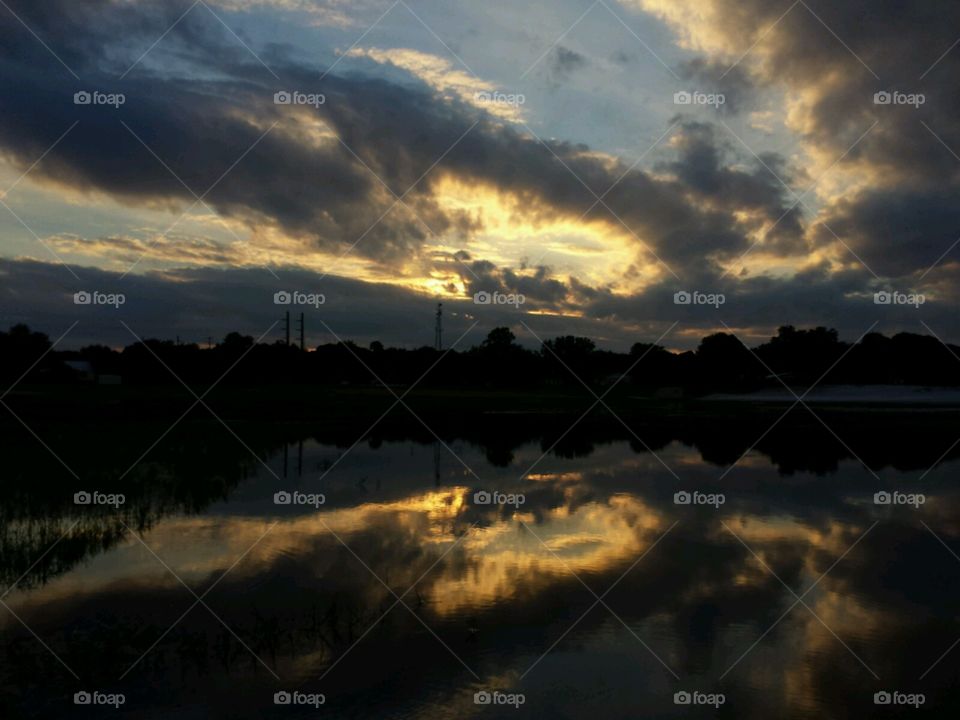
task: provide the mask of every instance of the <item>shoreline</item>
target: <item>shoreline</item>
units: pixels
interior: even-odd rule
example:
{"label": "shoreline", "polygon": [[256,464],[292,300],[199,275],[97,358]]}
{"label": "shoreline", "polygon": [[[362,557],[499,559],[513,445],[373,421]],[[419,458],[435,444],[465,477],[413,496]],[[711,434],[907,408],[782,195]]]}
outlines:
{"label": "shoreline", "polygon": [[[671,398],[637,394],[635,387],[605,395],[602,387],[594,389],[596,396],[583,387],[578,391],[534,392],[480,388],[415,388],[407,394],[406,388],[305,386],[214,387],[207,395],[204,387],[193,388],[194,395],[182,386],[63,386],[24,386],[10,393],[4,400],[17,415],[42,421],[112,421],[150,421],[179,416],[193,406],[192,414],[210,415],[203,403],[225,418],[244,421],[274,417],[280,422],[346,422],[406,411],[405,406],[424,416],[451,418],[461,421],[488,418],[559,418],[584,414],[629,418],[644,424],[682,424],[707,419],[754,418],[781,412],[802,398],[804,404],[816,405],[819,412],[841,415],[955,416],[960,420],[960,389],[901,387],[894,392],[870,386],[839,386],[818,388],[805,397],[799,389],[795,397],[785,389]],[[7,412],[6,421],[17,422]]]}

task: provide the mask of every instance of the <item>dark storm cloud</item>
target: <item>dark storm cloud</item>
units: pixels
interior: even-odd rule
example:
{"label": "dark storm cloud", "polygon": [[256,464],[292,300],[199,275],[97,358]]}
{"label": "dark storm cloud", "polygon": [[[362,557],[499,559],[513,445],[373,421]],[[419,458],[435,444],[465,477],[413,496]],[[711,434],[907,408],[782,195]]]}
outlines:
{"label": "dark storm cloud", "polygon": [[[199,195],[217,183],[206,199],[220,214],[311,238],[322,250],[343,250],[362,237],[354,252],[387,263],[408,261],[434,231],[463,241],[482,227],[480,218],[442,208],[434,194],[437,181],[448,175],[514,197],[519,217],[535,223],[562,217],[577,219],[608,189],[586,219],[637,237],[638,263],[656,264],[648,246],[670,267],[659,284],[629,298],[576,280],[552,277],[548,270],[473,265],[493,289],[462,274],[468,288],[522,292],[544,308],[581,311],[587,318],[537,316],[547,332],[578,332],[624,344],[624,332],[652,332],[677,318],[694,328],[717,329],[716,316],[673,306],[672,293],[684,288],[727,293],[723,319],[732,325],[832,323],[852,340],[877,316],[868,296],[876,284],[865,268],[838,274],[819,267],[785,279],[722,277],[716,261],[736,258],[751,248],[754,234],[785,215],[763,245],[772,254],[803,254],[811,243],[834,242],[820,227],[805,231],[800,207],[787,213],[794,200],[767,168],[792,183],[792,169],[780,155],[746,156],[716,126],[684,121],[671,138],[677,157],[650,174],[598,156],[585,146],[557,140],[538,141],[525,131],[426,88],[360,76],[323,78],[276,46],[262,56],[282,80],[278,81],[209,15],[193,11],[122,81],[118,77],[190,6],[186,3],[11,3],[11,7],[82,77],[79,82],[8,13],[1,13],[0,90],[6,102],[0,120],[0,149],[27,168],[77,119],[80,123],[32,172],[75,189],[105,192],[129,204],[190,205],[194,198],[119,122],[124,121]],[[946,142],[960,148],[955,95],[949,91],[960,53],[948,54],[923,82],[929,101],[919,110],[872,105],[876,81],[828,32],[800,17],[750,78],[736,70],[725,77],[739,104],[749,103],[751,82],[791,82],[811,105],[805,138],[842,153],[883,110],[882,125],[842,161],[877,173],[877,188],[829,208],[831,224],[877,271],[904,276],[932,264],[954,218],[958,162],[917,122],[924,117]],[[205,338],[247,311],[245,332],[259,334],[254,321],[276,317],[272,305],[247,307],[243,291],[277,284],[265,274],[256,284],[245,269],[227,273],[183,270],[180,286],[154,274],[140,280],[155,289],[157,307],[180,297],[182,310],[169,315],[141,309],[158,334]],[[407,291],[359,282],[371,305],[343,306],[344,335],[406,343],[423,335],[418,318],[429,317],[432,301]],[[905,60],[925,26],[914,8],[915,33],[886,33],[890,58],[858,28],[851,30],[850,46],[884,71]],[[127,103],[119,109],[73,105],[73,94],[80,89],[127,93]],[[324,92],[327,101],[317,109],[274,105],[275,91]],[[233,301],[201,318],[198,310],[228,278],[244,288]],[[943,267],[927,279],[938,281],[942,298],[953,299],[951,269]],[[517,316],[487,307],[483,320],[518,327]],[[349,148],[316,139],[316,120],[322,120]],[[929,304],[925,316],[950,333],[956,322]],[[688,65],[692,77],[717,77],[712,60]],[[8,314],[27,320],[30,314],[7,292]],[[928,39],[934,46],[944,38],[939,24]],[[890,70],[890,88],[908,75]],[[394,195],[408,192],[402,205],[392,208]],[[769,13],[757,3],[758,24]],[[913,323],[908,313],[894,322]],[[739,35],[743,27],[720,28]]]}
{"label": "dark storm cloud", "polygon": [[[348,246],[363,237],[355,252],[387,262],[404,260],[435,232],[463,240],[480,227],[478,219],[440,208],[431,190],[447,174],[490,185],[524,200],[521,211],[534,220],[563,214],[578,218],[595,200],[580,181],[599,193],[612,186],[625,168],[599,160],[582,146],[556,141],[540,142],[465,105],[440,98],[427,89],[361,77],[328,76],[320,83],[314,70],[294,63],[277,49],[266,57],[280,84],[212,18],[191,11],[123,81],[116,79],[188,6],[146,3],[116,5],[101,0],[55,12],[56,7],[16,3],[16,9],[83,79],[79,83],[10,16],[0,16],[5,32],[17,40],[0,55],[0,92],[10,99],[0,123],[0,146],[27,166],[78,118],[78,126],[33,172],[75,188],[105,191],[129,203],[193,203],[193,196],[121,124],[122,120],[198,195],[213,187],[205,200],[220,213],[256,224],[274,224],[292,234],[310,237],[326,249]],[[702,264],[705,255],[738,253],[746,248],[745,227],[723,202],[745,200],[750,184],[729,195],[714,194],[715,204],[707,209],[687,199],[685,179],[696,177],[696,169],[665,181],[634,169],[605,200],[622,220],[673,265]],[[120,108],[73,105],[72,97],[79,88],[126,93],[128,102]],[[317,109],[274,105],[273,93],[281,89],[325,93],[326,102]],[[350,150],[337,144],[311,141],[309,123],[319,118],[329,125]],[[772,219],[780,210],[768,185],[755,185],[761,197],[748,199],[752,208],[762,207]],[[603,211],[592,216],[619,228],[619,221]],[[561,61],[567,68],[581,64],[572,52]],[[394,196],[408,192],[402,205],[392,208]]]}
{"label": "dark storm cloud", "polygon": [[731,160],[735,158],[729,136],[724,129],[706,123],[686,122],[677,137],[676,146],[680,155],[676,161],[662,164],[660,168],[676,175],[684,187],[696,194],[700,200],[708,201],[720,207],[741,209],[758,212],[763,219],[780,219],[777,227],[778,231],[765,245],[766,250],[780,251],[784,254],[802,254],[806,249],[803,242],[802,212],[796,207],[783,216],[786,191],[780,179],[789,184],[790,176],[780,156],[769,154],[753,161],[750,172],[731,167]]}
{"label": "dark storm cloud", "polygon": [[[945,0],[922,3],[817,0],[794,6],[783,19],[784,7],[761,0],[711,0],[705,3],[684,2],[712,21],[693,28],[709,47],[723,47],[723,57],[711,62],[727,65],[749,51],[731,75],[742,66],[750,66],[752,82],[775,88],[786,88],[796,103],[792,110],[794,129],[830,163],[836,158],[839,170],[854,168],[868,178],[866,188],[826,211],[824,219],[859,254],[879,274],[920,276],[960,234],[955,207],[960,184],[960,99],[956,89],[960,68],[960,51],[954,46],[960,21],[960,4]],[[919,106],[874,104],[874,94],[883,91],[925,95],[925,102]],[[829,232],[814,234],[819,243],[837,243]]]}
{"label": "dark storm cloud", "polygon": [[500,292],[506,294],[521,294],[525,297],[527,309],[556,308],[565,305],[571,290],[561,281],[551,276],[551,269],[545,266],[538,266],[529,271],[518,272],[510,268],[500,268],[488,261],[475,261],[471,263],[462,263],[459,272],[462,281],[467,288],[467,294],[471,296],[479,292]]}
{"label": "dark storm cloud", "polygon": [[[955,243],[960,234],[960,207],[957,202],[957,187],[920,189],[902,188],[879,189],[856,201],[840,203],[834,210],[830,226],[837,233],[846,238],[875,273],[888,277],[907,279],[918,270],[927,270]],[[943,263],[956,263],[957,255],[943,257]]]}
{"label": "dark storm cloud", "polygon": [[[314,235],[321,244],[355,241],[394,203],[394,197],[343,146],[312,144],[306,135],[307,110],[274,105],[273,94],[278,89],[302,88],[306,92],[319,92],[315,72],[276,62],[290,84],[278,86],[272,77],[206,14],[190,12],[164,40],[174,47],[163,49],[185,65],[161,76],[149,69],[149,56],[122,81],[117,78],[131,63],[112,59],[123,48],[135,59],[179,14],[158,11],[153,3],[122,6],[99,2],[76,8],[59,18],[24,6],[25,20],[42,28],[50,43],[82,79],[78,82],[32,38],[8,15],[1,18],[7,32],[21,41],[4,54],[0,91],[10,99],[0,126],[0,144],[24,166],[38,158],[63,131],[79,120],[74,130],[35,171],[75,188],[103,190],[128,202],[190,202],[213,187],[206,201],[219,212],[255,223],[273,222],[292,233]],[[396,141],[365,147],[359,138],[355,143],[367,157],[381,157],[374,165],[396,194],[402,194],[470,124],[412,110],[430,104],[430,96],[384,83],[332,79],[324,86],[331,109],[324,116],[333,123],[355,124],[357,115],[376,112],[384,123],[416,122],[417,132],[432,139],[398,148]],[[428,194],[420,192],[405,199],[423,221],[401,205],[364,238],[370,255],[391,257],[422,241],[431,232],[462,231],[469,227],[468,219],[439,212]],[[124,92],[127,102],[120,108],[73,105],[75,91]],[[406,117],[385,110],[392,105],[407,106]],[[372,121],[363,128],[374,134],[382,130]],[[149,150],[121,125],[122,121],[148,146]],[[379,155],[389,147],[390,157]]]}

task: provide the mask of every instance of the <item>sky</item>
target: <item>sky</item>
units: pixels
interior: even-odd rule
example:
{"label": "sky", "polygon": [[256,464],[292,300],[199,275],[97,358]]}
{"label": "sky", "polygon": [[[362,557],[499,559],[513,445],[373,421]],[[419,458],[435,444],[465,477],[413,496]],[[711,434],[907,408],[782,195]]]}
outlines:
{"label": "sky", "polygon": [[[834,327],[850,342],[870,331],[927,333],[958,343],[957,294],[960,168],[960,5],[953,2],[782,0],[563,0],[483,3],[454,0],[2,0],[0,18],[0,327],[24,322],[73,348],[96,342],[119,347],[149,336],[203,343],[235,330],[269,341],[281,338],[283,312],[306,313],[308,345],[347,339],[412,347],[433,344],[435,304],[443,302],[445,347],[476,345],[495,326],[509,326],[528,347],[560,334],[589,335],[603,348],[625,350],[638,341],[687,350],[712,331],[733,332],[751,345],[765,340],[781,325]],[[293,293],[293,305],[277,304],[277,293]],[[91,293],[92,304],[76,304],[76,293]]]}

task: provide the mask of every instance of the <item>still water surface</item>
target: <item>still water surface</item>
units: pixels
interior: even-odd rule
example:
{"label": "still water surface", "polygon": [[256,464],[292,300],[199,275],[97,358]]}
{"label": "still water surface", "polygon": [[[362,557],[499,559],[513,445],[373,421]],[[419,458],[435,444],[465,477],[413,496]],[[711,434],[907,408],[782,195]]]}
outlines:
{"label": "still water surface", "polygon": [[[666,717],[787,718],[957,716],[960,649],[947,652],[959,637],[960,543],[954,461],[930,471],[870,471],[852,457],[819,474],[788,469],[760,452],[751,451],[733,468],[705,460],[698,447],[671,440],[653,454],[619,439],[560,457],[535,441],[494,456],[474,444],[385,441],[338,448],[304,436],[238,467],[221,468],[196,433],[182,437],[179,458],[193,458],[190,472],[181,463],[147,462],[119,511],[42,501],[35,487],[7,494],[2,525],[2,565],[5,610],[0,606],[0,679],[5,717],[647,718]],[[83,690],[125,694],[120,709],[74,707],[73,693]],[[874,705],[874,692],[924,693],[922,709]],[[874,493],[883,489],[925,494],[919,507],[875,505]],[[324,696],[320,708],[274,705],[278,690]],[[477,705],[475,693],[499,691],[522,705]],[[683,691],[721,698],[719,707],[674,702]],[[675,494],[700,491],[713,505],[677,505]],[[502,494],[509,504],[477,504],[478,491]],[[277,492],[296,493],[306,505],[276,505]]]}

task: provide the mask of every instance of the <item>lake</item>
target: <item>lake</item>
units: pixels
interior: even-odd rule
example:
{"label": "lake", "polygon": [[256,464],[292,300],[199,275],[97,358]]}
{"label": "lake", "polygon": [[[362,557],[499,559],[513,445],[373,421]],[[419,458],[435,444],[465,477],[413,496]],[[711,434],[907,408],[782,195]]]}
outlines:
{"label": "lake", "polygon": [[187,421],[153,445],[165,425],[117,427],[103,451],[91,452],[97,430],[65,425],[40,432],[50,451],[11,426],[2,447],[8,461],[0,510],[3,609],[0,605],[0,692],[3,717],[647,718],[673,717],[842,718],[955,715],[959,707],[960,508],[949,432],[910,432],[911,423],[880,422],[898,441],[829,429],[807,417],[805,424],[782,423],[758,443],[754,427],[732,438],[733,419],[722,434],[664,428],[636,437],[618,424],[543,434],[536,418],[519,418],[501,428],[494,418],[474,433],[426,434],[415,420],[381,435],[308,427]]}

